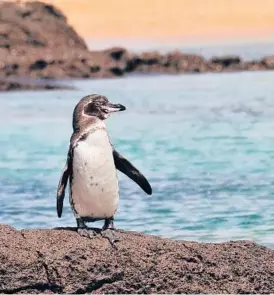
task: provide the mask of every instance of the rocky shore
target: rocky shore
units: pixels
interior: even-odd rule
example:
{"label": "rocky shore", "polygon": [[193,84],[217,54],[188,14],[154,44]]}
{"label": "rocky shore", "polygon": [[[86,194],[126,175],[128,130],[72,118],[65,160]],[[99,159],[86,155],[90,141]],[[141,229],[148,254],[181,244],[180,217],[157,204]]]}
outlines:
{"label": "rocky shore", "polygon": [[133,73],[197,73],[243,71],[264,70],[274,70],[274,56],[252,61],[244,61],[238,56],[213,57],[209,59],[193,54],[188,54],[176,51],[165,54],[161,54],[157,52],[145,52],[137,55],[123,48],[113,48],[101,51],[89,51],[84,41],[68,23],[66,18],[60,10],[53,6],[38,1],[25,3],[9,2],[0,2],[0,81],[0,90],[14,89],[14,87],[7,87],[6,79],[11,78],[23,77],[49,79],[86,78],[107,78],[124,76]]}
{"label": "rocky shore", "polygon": [[61,90],[67,89],[69,90],[74,88],[70,86],[58,84],[56,83],[51,83],[47,81],[39,80],[41,81],[32,80],[28,79],[30,80],[23,81],[20,79],[5,79],[1,80],[0,78],[0,91],[9,91],[14,90],[18,91],[23,90],[37,90],[39,89],[44,90],[48,90],[63,89]]}
{"label": "rocky shore", "polygon": [[17,230],[7,225],[0,225],[0,293],[8,294],[21,293],[74,293],[78,294],[91,293],[144,293],[233,293],[266,294],[273,293],[274,287],[274,251],[249,241],[241,241],[216,244],[176,241],[132,232],[120,231],[120,241],[116,243],[117,249],[112,248],[106,239],[98,237],[92,239],[80,237],[73,228],[49,230]]}

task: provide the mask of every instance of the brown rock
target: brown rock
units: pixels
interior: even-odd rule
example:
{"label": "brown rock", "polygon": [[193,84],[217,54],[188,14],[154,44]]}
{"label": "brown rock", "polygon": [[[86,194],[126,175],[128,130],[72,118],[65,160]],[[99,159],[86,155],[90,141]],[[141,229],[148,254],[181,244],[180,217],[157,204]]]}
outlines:
{"label": "brown rock", "polygon": [[243,63],[244,70],[253,71],[266,70],[266,64],[263,63],[265,62],[257,61],[248,61]]}
{"label": "brown rock", "polygon": [[74,229],[52,230],[26,230],[18,231],[7,225],[0,225],[0,293],[135,293],[272,293],[274,289],[274,251],[249,241],[230,242],[217,244],[175,241],[131,232],[120,231],[120,241],[116,243],[117,250],[111,248],[107,240],[100,237],[92,239],[80,237]]}
{"label": "brown rock", "polygon": [[0,47],[6,48],[11,50],[15,47],[26,47],[42,48],[40,47],[54,48],[61,46],[73,47],[81,49],[88,49],[82,38],[75,32],[73,28],[68,25],[67,20],[61,11],[54,6],[37,1],[37,2],[16,3],[12,2],[6,2],[0,3],[0,30],[1,40]]}
{"label": "brown rock", "polygon": [[266,57],[262,60],[262,64],[264,65],[269,69],[274,69],[274,56],[268,56],[270,57]]}
{"label": "brown rock", "polygon": [[[46,79],[91,78],[108,78],[122,76],[132,72],[145,73],[195,73],[252,70],[259,70],[274,69],[273,57],[267,57],[260,61],[242,62],[239,56],[232,56],[214,57],[207,61],[201,56],[193,54],[187,54],[177,51],[164,54],[157,52],[146,52],[138,54],[129,53],[125,48],[115,47],[101,51],[89,51],[84,41],[69,25],[66,18],[60,10],[53,6],[42,2],[0,2],[0,79],[29,77],[35,79],[39,78]],[[22,86],[18,84],[6,87],[6,82],[2,82],[2,88],[11,89]]]}
{"label": "brown rock", "polygon": [[167,56],[166,66],[173,67],[175,68],[176,72],[203,72],[205,67],[205,62],[204,58],[198,55],[192,54],[186,54],[176,51],[172,53],[169,53]]}
{"label": "brown rock", "polygon": [[137,55],[133,55],[128,57],[126,71],[129,72],[137,71],[138,72],[153,72],[160,73],[193,72],[201,72],[205,71],[206,64],[204,58],[200,56],[192,54],[185,54],[177,51],[162,55],[156,51],[157,52],[147,52]]}

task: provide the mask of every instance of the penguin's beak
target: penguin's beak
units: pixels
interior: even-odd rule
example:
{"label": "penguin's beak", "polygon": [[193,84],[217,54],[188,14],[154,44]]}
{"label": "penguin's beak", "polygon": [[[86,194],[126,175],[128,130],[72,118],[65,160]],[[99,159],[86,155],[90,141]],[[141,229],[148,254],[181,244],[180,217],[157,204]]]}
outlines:
{"label": "penguin's beak", "polygon": [[120,104],[115,104],[109,103],[103,107],[105,108],[103,109],[107,110],[108,114],[109,113],[115,112],[122,111],[126,110],[126,107]]}

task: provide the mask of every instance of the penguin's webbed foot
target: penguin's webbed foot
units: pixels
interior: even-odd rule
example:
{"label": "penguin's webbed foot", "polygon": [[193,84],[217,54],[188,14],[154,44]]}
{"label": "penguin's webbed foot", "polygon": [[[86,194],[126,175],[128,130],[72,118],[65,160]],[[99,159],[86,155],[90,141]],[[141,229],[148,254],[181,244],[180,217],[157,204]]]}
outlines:
{"label": "penguin's webbed foot", "polygon": [[95,231],[86,227],[84,228],[78,228],[77,231],[79,235],[83,237],[92,238],[96,237],[96,235],[97,235]]}
{"label": "penguin's webbed foot", "polygon": [[118,248],[116,246],[115,243],[116,242],[120,240],[118,232],[114,229],[105,229],[107,230],[102,230],[101,232],[101,236],[107,239],[112,247],[116,249]]}
{"label": "penguin's webbed foot", "polygon": [[101,236],[107,239],[109,239],[108,240],[110,244],[113,248],[117,249],[115,242],[119,241],[120,240],[118,232],[116,231],[114,227],[113,218],[110,218],[106,219],[103,227],[101,232]]}
{"label": "penguin's webbed foot", "polygon": [[78,219],[76,219],[77,225],[77,231],[79,235],[84,237],[93,238],[97,235],[95,231],[94,230],[87,227],[84,221],[80,218]]}

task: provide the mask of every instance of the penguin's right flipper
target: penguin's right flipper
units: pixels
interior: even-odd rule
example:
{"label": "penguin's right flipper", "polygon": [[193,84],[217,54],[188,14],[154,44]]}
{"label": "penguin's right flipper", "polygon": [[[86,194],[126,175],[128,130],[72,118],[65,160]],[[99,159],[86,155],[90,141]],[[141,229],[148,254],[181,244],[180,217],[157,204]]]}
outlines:
{"label": "penguin's right flipper", "polygon": [[62,172],[62,174],[58,185],[57,194],[57,214],[59,218],[61,217],[62,213],[64,197],[65,197],[65,192],[69,176],[70,176],[71,172],[71,160],[70,153],[69,151],[67,159],[66,164]]}

